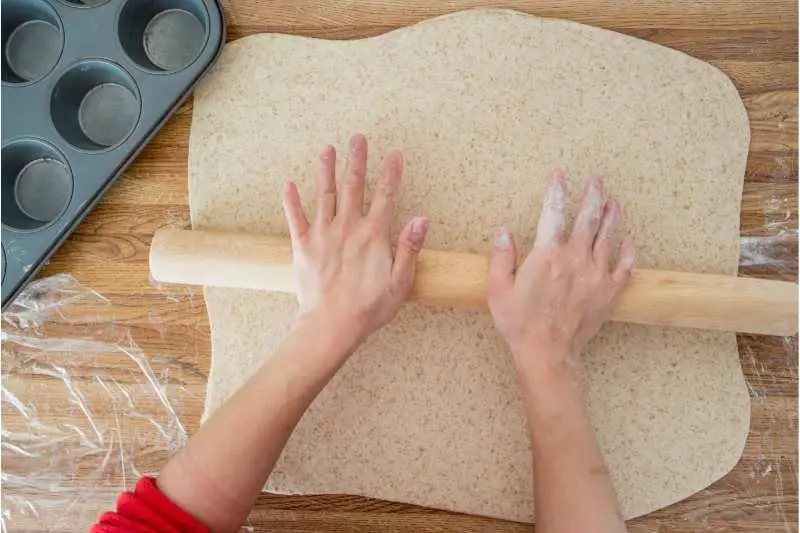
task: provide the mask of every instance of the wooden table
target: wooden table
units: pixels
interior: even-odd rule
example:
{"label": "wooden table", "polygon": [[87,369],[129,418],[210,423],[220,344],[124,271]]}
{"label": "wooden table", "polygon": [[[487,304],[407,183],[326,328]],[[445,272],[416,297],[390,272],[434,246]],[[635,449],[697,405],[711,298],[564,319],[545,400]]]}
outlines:
{"label": "wooden table", "polygon": [[[559,17],[607,28],[669,46],[716,65],[731,77],[743,98],[751,120],[752,142],[744,189],[741,224],[742,246],[741,275],[797,280],[797,21],[797,6],[794,0],[545,0],[486,1],[470,0],[429,1],[423,0],[230,0],[225,4],[229,40],[260,32],[284,32],[339,40],[376,35],[443,13],[478,6],[504,6],[546,17]],[[196,430],[201,413],[210,355],[209,328],[200,290],[157,287],[149,280],[147,258],[150,239],[157,227],[189,227],[187,188],[187,150],[192,104],[187,102],[45,268],[42,276],[66,272],[110,301],[98,306],[96,299],[75,306],[71,317],[52,316],[44,335],[67,336],[76,328],[103,327],[130,333],[189,433]],[[630,522],[631,531],[797,531],[797,340],[739,335],[740,358],[752,397],[751,432],[741,461],[728,476],[686,501]],[[285,497],[262,495],[250,518],[258,531],[530,531],[526,526],[347,496]],[[105,466],[91,490],[74,499],[67,517],[47,526],[19,511],[8,521],[9,530],[79,531],[107,503],[124,480],[128,488],[138,472],[155,472],[166,458],[165,448],[132,441],[136,423],[129,421],[119,441],[134,446],[136,473],[122,467],[132,460],[114,452],[120,466]],[[68,426],[74,409],[58,411],[47,400],[65,396],[63,383],[51,383],[6,364],[7,386],[39,408],[38,417],[53,417]],[[140,372],[135,358],[110,358],[106,372],[115,372],[124,386],[124,371]],[[90,386],[99,369],[78,366],[71,371],[72,381]],[[110,406],[91,415],[99,422],[120,424]],[[15,412],[4,404],[5,423],[13,425]],[[14,469],[15,461],[4,452],[4,469]],[[47,494],[38,488],[30,501]]]}

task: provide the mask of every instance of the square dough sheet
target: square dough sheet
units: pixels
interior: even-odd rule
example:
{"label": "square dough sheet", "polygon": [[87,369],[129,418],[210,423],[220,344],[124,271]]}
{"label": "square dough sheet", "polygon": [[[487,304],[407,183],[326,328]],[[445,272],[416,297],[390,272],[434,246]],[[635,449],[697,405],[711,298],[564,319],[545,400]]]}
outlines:
{"label": "square dough sheet", "polygon": [[[405,152],[406,168],[396,227],[416,213],[432,219],[429,248],[488,254],[492,229],[503,222],[517,235],[521,250],[529,250],[548,175],[559,166],[572,177],[571,199],[578,200],[583,178],[592,172],[604,175],[608,190],[622,201],[626,229],[638,245],[638,267],[727,274],[737,273],[740,204],[749,139],[747,115],[732,82],[714,67],[673,50],[602,29],[499,10],[477,10],[453,14],[362,41],[329,41],[273,34],[251,36],[227,45],[215,69],[196,92],[189,155],[190,203],[194,228],[288,235],[279,202],[283,180],[295,179],[310,210],[318,149],[331,142],[344,154],[350,134],[363,131],[370,141],[369,180],[373,184],[381,156],[396,147]],[[532,467],[525,418],[511,360],[487,313],[409,304],[390,325],[370,338],[315,401],[288,444],[265,489],[283,493],[348,493],[518,521],[533,521]],[[740,458],[748,430],[750,406],[733,333],[609,324],[585,353],[591,416],[626,517],[644,514],[689,496],[726,474]],[[228,398],[275,349],[296,314],[293,297],[251,291],[207,287],[205,294],[212,329],[213,357],[206,403],[206,417]]]}

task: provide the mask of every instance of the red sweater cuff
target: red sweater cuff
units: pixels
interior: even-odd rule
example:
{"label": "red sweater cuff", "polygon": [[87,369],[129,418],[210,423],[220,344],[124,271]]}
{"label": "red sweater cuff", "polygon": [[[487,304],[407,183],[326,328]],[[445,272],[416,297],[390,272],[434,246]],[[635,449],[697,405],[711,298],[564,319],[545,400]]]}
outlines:
{"label": "red sweater cuff", "polygon": [[154,478],[144,476],[136,485],[132,492],[123,492],[117,499],[116,512],[105,512],[90,530],[91,533],[208,533],[207,528],[191,515],[179,507],[160,491]]}

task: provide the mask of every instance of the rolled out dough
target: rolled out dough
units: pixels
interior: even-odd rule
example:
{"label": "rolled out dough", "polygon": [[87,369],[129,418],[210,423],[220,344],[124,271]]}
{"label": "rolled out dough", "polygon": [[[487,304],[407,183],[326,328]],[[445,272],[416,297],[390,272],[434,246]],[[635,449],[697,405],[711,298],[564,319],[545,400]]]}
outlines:
{"label": "rolled out dough", "polygon": [[[566,21],[541,19],[509,11],[481,10],[458,13],[361,41],[325,41],[281,35],[256,35],[228,44],[215,70],[196,92],[189,158],[191,216],[195,228],[287,235],[280,207],[280,188],[287,177],[298,181],[305,199],[311,201],[318,149],[331,142],[344,151],[350,133],[362,130],[369,138],[371,178],[389,148],[402,148],[407,164],[397,223],[421,212],[433,220],[429,246],[435,249],[488,253],[491,229],[505,222],[528,250],[548,174],[558,166],[574,177],[571,197],[577,199],[583,178],[591,172],[605,175],[608,189],[622,200],[626,229],[637,242],[639,267],[737,274],[740,199],[749,140],[747,115],[729,78],[711,66],[672,50],[622,35]],[[368,340],[316,400],[291,439],[265,489],[285,493],[349,493],[519,521],[533,520],[531,464],[524,416],[512,364],[486,313],[408,304],[394,322]],[[591,415],[626,517],[644,514],[686,497],[725,475],[740,458],[749,425],[749,399],[739,362],[734,334],[613,324],[606,326],[586,354]],[[292,320],[296,308],[291,297],[208,287],[205,294],[212,327],[213,355],[205,415],[215,410],[273,351]]]}

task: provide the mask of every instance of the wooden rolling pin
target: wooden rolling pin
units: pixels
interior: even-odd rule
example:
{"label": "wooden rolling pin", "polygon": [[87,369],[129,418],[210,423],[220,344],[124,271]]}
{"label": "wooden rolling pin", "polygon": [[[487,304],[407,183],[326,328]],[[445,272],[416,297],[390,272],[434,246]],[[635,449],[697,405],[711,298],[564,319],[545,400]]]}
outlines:
{"label": "wooden rolling pin", "polygon": [[[797,332],[798,285],[788,282],[727,276],[651,270],[635,270],[612,316],[612,320],[651,325],[688,327],[773,335],[791,335]],[[293,293],[290,241],[286,238],[189,230],[161,229],[154,235],[150,255],[151,275],[160,282],[202,285]],[[418,261],[415,281],[410,298],[431,303],[486,309],[486,279],[488,271],[488,258],[480,255],[424,250]]]}

